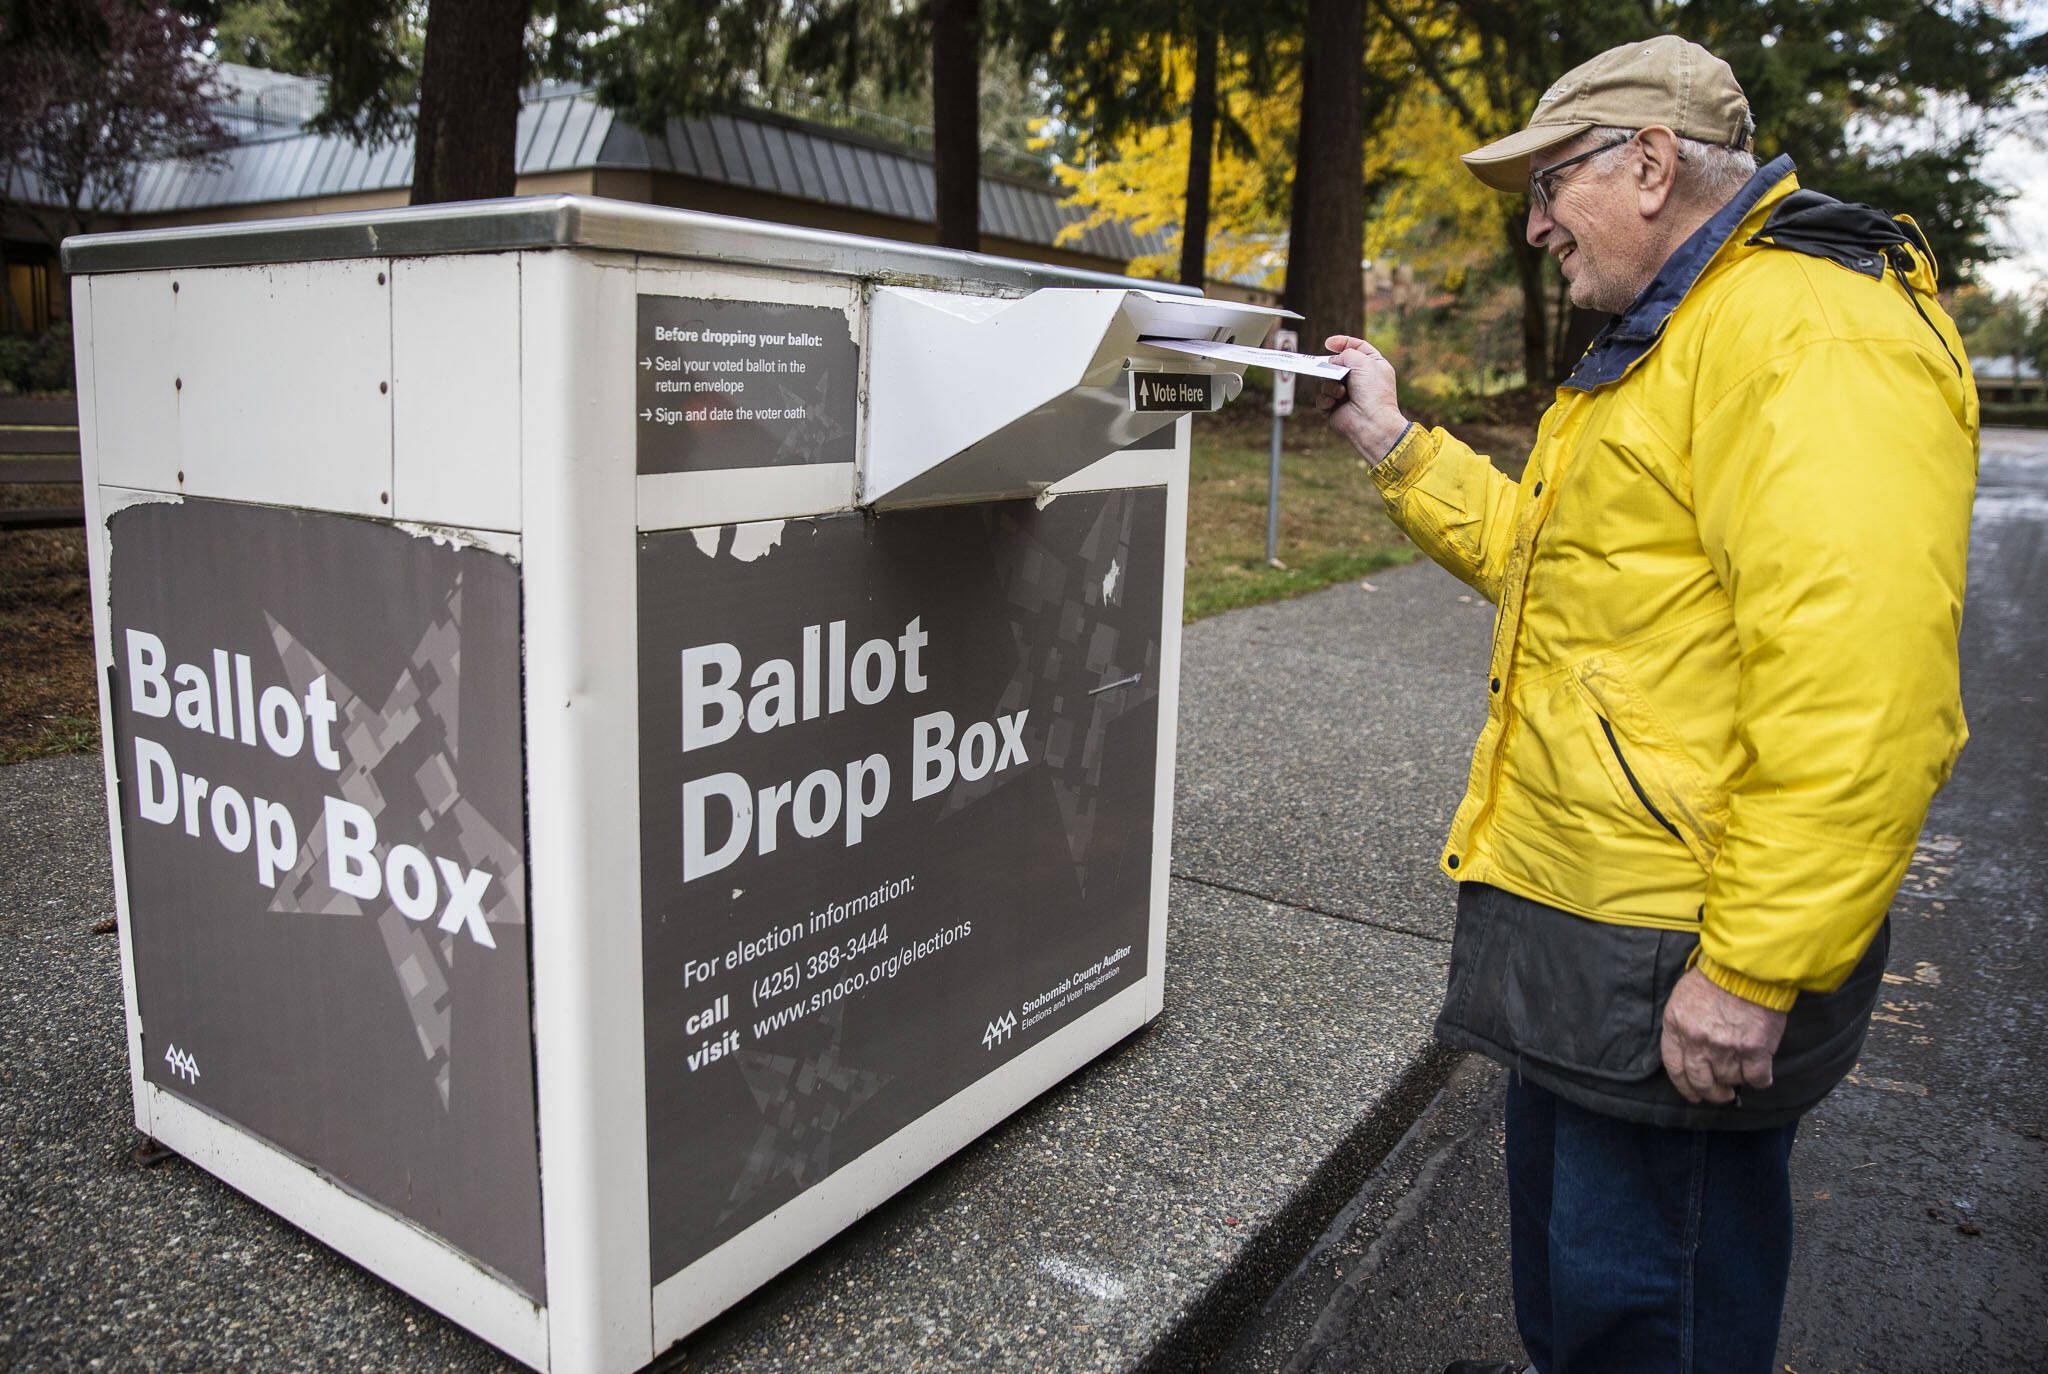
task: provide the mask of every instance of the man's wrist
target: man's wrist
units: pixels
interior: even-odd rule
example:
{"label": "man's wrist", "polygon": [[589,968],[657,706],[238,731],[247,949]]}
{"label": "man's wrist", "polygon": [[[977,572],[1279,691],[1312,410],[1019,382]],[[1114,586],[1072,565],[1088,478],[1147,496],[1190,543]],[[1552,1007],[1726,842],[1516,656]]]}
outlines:
{"label": "man's wrist", "polygon": [[1390,456],[1411,427],[1411,422],[1397,411],[1391,411],[1389,419],[1378,416],[1370,417],[1353,430],[1353,444],[1370,466],[1376,466]]}
{"label": "man's wrist", "polygon": [[1694,966],[1708,981],[1723,991],[1775,1012],[1788,1012],[1798,999],[1798,989],[1794,986],[1771,983],[1752,977],[1699,953]]}

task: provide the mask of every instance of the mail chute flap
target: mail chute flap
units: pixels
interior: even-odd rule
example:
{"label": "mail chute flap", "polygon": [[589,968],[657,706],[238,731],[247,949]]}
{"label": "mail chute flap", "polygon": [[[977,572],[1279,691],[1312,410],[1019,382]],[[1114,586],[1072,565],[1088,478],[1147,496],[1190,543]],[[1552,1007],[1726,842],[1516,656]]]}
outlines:
{"label": "mail chute flap", "polygon": [[[980,297],[918,288],[877,287],[869,311],[867,428],[860,498],[864,505],[899,506],[1032,495],[1178,418],[1173,412],[1132,412],[1124,374],[1135,360],[1158,367],[1160,355],[1139,342],[1144,335],[1257,343],[1282,311],[1230,302],[1128,289],[1046,288],[1011,298]],[[1241,369],[1207,360],[1181,358],[1179,371],[1219,373],[1227,397],[1242,387]]]}
{"label": "mail chute flap", "polygon": [[1143,337],[1195,338],[1254,345],[1260,344],[1276,322],[1300,318],[1295,312],[1231,301],[1149,291],[1135,290],[1127,293],[1126,309]]}

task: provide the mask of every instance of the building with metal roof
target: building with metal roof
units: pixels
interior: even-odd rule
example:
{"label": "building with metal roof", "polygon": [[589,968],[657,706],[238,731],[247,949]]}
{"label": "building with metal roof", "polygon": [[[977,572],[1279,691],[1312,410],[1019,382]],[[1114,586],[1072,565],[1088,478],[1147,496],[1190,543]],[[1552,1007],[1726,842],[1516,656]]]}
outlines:
{"label": "building with metal roof", "polygon": [[1971,368],[1980,399],[1988,403],[2037,404],[2048,399],[2048,380],[2044,380],[2041,370],[2029,359],[2013,355],[1988,355],[1971,357]]}
{"label": "building with metal roof", "polygon": [[[915,242],[933,243],[934,177],[930,154],[904,144],[767,111],[739,110],[671,121],[660,131],[637,130],[582,88],[552,85],[529,92],[520,114],[516,156],[517,194],[571,193],[609,197]],[[93,207],[93,228],[152,228],[404,205],[409,195],[413,158],[410,138],[371,147],[306,127],[320,104],[320,82],[223,62],[222,83],[230,91],[215,112],[233,140],[206,160],[163,159],[140,170],[130,205]],[[1162,235],[1139,235],[1121,223],[1090,226],[1071,243],[1059,242],[1062,229],[1083,219],[1082,212],[1062,205],[1057,187],[1021,177],[985,171],[979,197],[984,252],[1099,271],[1122,272],[1133,258],[1165,248]],[[16,221],[6,227],[11,281],[38,260],[48,281],[27,284],[46,318],[63,314],[50,245]],[[13,198],[35,204],[40,188],[17,178]],[[1219,293],[1262,300],[1268,294],[1223,284]]]}

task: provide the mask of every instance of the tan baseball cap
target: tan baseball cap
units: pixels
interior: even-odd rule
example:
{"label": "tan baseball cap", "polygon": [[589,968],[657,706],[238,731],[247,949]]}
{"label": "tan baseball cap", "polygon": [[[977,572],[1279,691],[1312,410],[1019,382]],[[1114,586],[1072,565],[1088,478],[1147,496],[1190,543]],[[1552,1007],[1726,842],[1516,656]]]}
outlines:
{"label": "tan baseball cap", "polygon": [[1660,124],[1685,137],[1715,145],[1748,149],[1750,128],[1748,102],[1729,65],[1700,46],[1673,34],[1614,47],[1567,73],[1540,98],[1526,128],[1461,156],[1464,163],[1484,184],[1511,193],[1527,188],[1533,154],[1563,143],[1595,127],[1639,129]]}

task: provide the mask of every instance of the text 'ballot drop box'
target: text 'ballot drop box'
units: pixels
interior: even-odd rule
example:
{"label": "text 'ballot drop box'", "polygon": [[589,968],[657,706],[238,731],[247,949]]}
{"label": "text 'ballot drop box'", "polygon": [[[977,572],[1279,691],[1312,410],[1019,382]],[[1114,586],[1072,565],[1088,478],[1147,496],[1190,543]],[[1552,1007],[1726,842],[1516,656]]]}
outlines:
{"label": "text 'ballot drop box'", "polygon": [[610,202],[557,198],[76,239],[65,250],[74,285],[91,568],[136,1120],[139,1128],[535,1368],[606,1373],[635,1369],[1160,1010],[1190,411],[1236,394],[1239,370],[1149,347],[1147,337],[1258,342],[1276,312],[1057,269]]}

